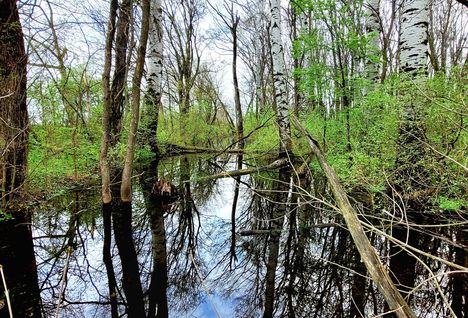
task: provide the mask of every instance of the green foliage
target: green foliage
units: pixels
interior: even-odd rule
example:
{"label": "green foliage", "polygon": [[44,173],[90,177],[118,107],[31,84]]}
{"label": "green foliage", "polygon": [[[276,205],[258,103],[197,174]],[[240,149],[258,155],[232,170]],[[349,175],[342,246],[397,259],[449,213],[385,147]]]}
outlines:
{"label": "green foliage", "polygon": [[29,179],[31,188],[40,187],[53,187],[55,183],[62,183],[95,175],[99,158],[99,139],[95,137],[92,141],[79,129],[57,126],[33,125],[31,135],[29,155]]}
{"label": "green foliage", "polygon": [[0,210],[0,222],[6,221],[12,219],[12,215],[10,213],[6,212],[1,209]]}
{"label": "green foliage", "polygon": [[[250,112],[245,115],[244,122],[244,135],[252,134],[246,141],[246,151],[263,151],[268,152],[273,151],[277,151],[279,146],[279,137],[275,114],[271,111],[266,111],[257,119],[254,113]],[[259,128],[258,127],[263,125],[263,127]]]}
{"label": "green foliage", "polygon": [[450,199],[446,197],[442,196],[441,195],[438,199],[438,203],[440,208],[444,210],[455,210],[453,211],[459,210],[463,207],[467,207],[468,203],[466,200],[460,199]]}
{"label": "green foliage", "polygon": [[[187,118],[183,118],[181,114],[170,111],[160,112],[159,119],[157,136],[160,149],[164,153],[165,146],[169,144],[212,148],[217,149],[227,146],[230,142],[233,135],[226,118],[220,116],[212,123],[208,121],[212,116],[207,115],[207,110],[205,106],[196,104],[189,113]],[[148,141],[151,133],[148,127],[149,118],[143,118],[139,131],[139,145],[144,148],[147,147]]]}

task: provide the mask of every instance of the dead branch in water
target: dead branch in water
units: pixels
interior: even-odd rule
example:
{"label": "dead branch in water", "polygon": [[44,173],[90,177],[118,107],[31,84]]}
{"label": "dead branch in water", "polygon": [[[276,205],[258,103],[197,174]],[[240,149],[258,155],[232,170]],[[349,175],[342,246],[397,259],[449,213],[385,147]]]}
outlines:
{"label": "dead branch in water", "polygon": [[290,158],[283,158],[277,160],[266,166],[258,167],[243,169],[228,171],[226,171],[216,174],[199,178],[198,180],[209,180],[221,178],[241,176],[260,172],[270,170],[274,170],[285,166],[290,164],[291,162]]}

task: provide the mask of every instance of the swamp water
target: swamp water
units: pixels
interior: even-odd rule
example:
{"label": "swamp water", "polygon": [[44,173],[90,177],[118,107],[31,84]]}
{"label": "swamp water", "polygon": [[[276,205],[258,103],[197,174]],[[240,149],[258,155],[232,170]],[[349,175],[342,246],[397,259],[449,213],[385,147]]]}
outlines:
{"label": "swamp water", "polygon": [[[100,187],[72,192],[54,198],[34,210],[32,230],[43,316],[51,317],[112,317],[109,293],[109,273],[102,256],[106,238],[110,244],[108,251],[116,286],[114,309],[121,316],[136,317],[125,306],[129,291],[122,287],[125,274],[135,285],[135,274],[139,278],[146,310],[154,313],[155,308],[168,308],[169,317],[262,317],[266,307],[277,317],[373,317],[385,312],[384,302],[376,288],[366,276],[366,271],[339,214],[328,202],[332,202],[323,177],[299,175],[294,171],[285,170],[265,172],[234,178],[207,179],[202,177],[237,168],[236,157],[215,158],[182,156],[166,159],[135,171],[132,208],[131,229],[135,253],[120,252],[115,243],[122,230],[102,217]],[[437,291],[424,266],[416,264],[410,276],[418,290],[406,292],[419,317],[448,317],[457,311],[466,317],[466,284],[458,275],[446,276],[450,268],[440,262],[424,259],[437,280],[441,293]],[[461,231],[437,232],[441,239],[434,239],[434,228],[418,232],[417,244],[431,254],[455,261],[466,262],[466,249],[461,245],[448,244],[445,238],[458,236]],[[381,236],[369,231],[370,240],[394,272],[407,271],[404,257]],[[177,186],[177,198],[154,196],[154,184],[161,177]],[[354,202],[369,223],[380,223],[372,219],[373,213],[357,197]],[[7,317],[5,308],[0,310],[0,317]],[[391,253],[400,263],[390,262]],[[163,182],[167,191],[171,190],[167,183]],[[133,273],[129,264],[136,264]]]}

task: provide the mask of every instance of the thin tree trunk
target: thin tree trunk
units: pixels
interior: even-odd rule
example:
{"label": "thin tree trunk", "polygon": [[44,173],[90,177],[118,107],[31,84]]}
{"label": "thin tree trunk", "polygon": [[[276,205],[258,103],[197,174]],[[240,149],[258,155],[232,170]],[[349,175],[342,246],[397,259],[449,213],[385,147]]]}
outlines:
{"label": "thin tree trunk", "polygon": [[142,0],[142,20],[140,40],[137,57],[137,62],[132,82],[132,96],[131,119],[129,134],[127,142],[127,149],[122,176],[121,193],[121,200],[124,202],[131,202],[132,198],[131,189],[131,184],[133,161],[135,152],[136,136],[140,113],[140,97],[141,89],[140,87],[143,74],[144,64],[146,52],[149,29],[150,0]]}
{"label": "thin tree trunk", "polygon": [[106,37],[104,68],[102,79],[103,99],[103,115],[102,122],[103,130],[100,148],[100,165],[102,184],[102,198],[103,204],[108,204],[112,201],[112,196],[110,188],[110,170],[108,160],[108,155],[110,140],[110,115],[111,101],[112,103],[110,92],[110,75],[112,64],[112,48],[115,35],[115,23],[118,5],[118,0],[112,0],[110,4],[110,11]]}
{"label": "thin tree trunk", "polygon": [[124,93],[127,81],[127,76],[128,64],[126,59],[127,57],[127,50],[129,42],[129,30],[132,17],[132,0],[123,0],[119,7],[119,16],[116,27],[115,50],[115,59],[114,72],[110,92],[109,122],[109,128],[110,138],[109,142],[111,147],[116,145],[120,138],[122,127],[122,120],[125,103]]}

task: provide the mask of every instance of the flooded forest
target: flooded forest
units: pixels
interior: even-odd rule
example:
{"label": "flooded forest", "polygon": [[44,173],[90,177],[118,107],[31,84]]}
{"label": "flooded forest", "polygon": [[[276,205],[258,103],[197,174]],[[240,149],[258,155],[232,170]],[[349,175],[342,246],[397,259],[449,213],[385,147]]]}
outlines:
{"label": "flooded forest", "polygon": [[468,318],[468,133],[468,2],[464,0],[236,0],[69,0],[0,0],[0,318],[120,318],[275,318]]}

